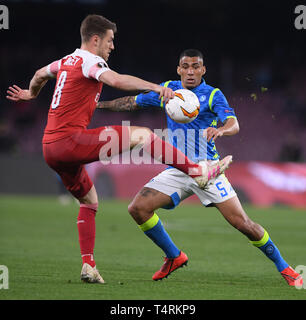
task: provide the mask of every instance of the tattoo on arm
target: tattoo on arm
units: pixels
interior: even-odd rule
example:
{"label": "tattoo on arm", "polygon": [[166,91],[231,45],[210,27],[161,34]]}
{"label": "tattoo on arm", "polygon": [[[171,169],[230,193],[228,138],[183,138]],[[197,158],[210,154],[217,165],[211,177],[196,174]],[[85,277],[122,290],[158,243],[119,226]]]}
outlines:
{"label": "tattoo on arm", "polygon": [[103,109],[108,109],[112,111],[133,111],[139,109],[139,106],[137,106],[134,96],[128,96],[120,98],[110,101],[101,101],[97,103],[96,108]]}

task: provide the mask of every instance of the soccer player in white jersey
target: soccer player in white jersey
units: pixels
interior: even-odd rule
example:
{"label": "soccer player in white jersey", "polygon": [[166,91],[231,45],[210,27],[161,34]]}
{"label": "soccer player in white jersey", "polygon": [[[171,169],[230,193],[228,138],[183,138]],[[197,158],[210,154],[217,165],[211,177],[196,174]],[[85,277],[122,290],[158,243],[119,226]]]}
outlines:
{"label": "soccer player in white jersey", "polygon": [[[89,15],[82,22],[80,30],[82,45],[72,53],[37,70],[29,85],[29,89],[22,89],[15,85],[9,88],[7,98],[15,102],[32,100],[37,97],[40,91],[47,81],[56,78],[56,83],[48,115],[48,122],[44,132],[43,143],[43,152],[45,160],[50,167],[58,173],[65,186],[80,203],[79,212],[77,222],[82,261],[81,279],[86,282],[104,283],[103,279],[96,268],[94,257],[95,231],[95,218],[98,207],[98,197],[94,186],[86,171],[84,165],[115,154],[104,149],[105,154],[100,154],[107,142],[100,137],[105,133],[111,132],[119,139],[113,139],[113,144],[117,144],[117,148],[113,149],[120,153],[141,143],[148,153],[167,164],[167,152],[172,153],[176,156],[172,165],[192,177],[200,186],[204,187],[212,173],[218,174],[223,172],[231,160],[231,156],[226,158],[221,163],[204,168],[188,159],[185,155],[170,144],[161,141],[164,147],[160,150],[156,150],[154,143],[159,139],[148,128],[138,127],[110,126],[93,129],[87,129],[93,114],[102,89],[102,85],[106,84],[122,90],[135,90],[146,91],[151,90],[157,93],[158,97],[167,101],[174,96],[173,90],[129,75],[119,74],[108,67],[107,62],[110,54],[114,48],[114,36],[117,25],[100,15]],[[142,135],[132,135],[135,130]],[[128,140],[128,145],[124,142]]]}
{"label": "soccer player in white jersey", "polygon": [[[244,234],[254,246],[259,248],[267,257],[273,261],[277,269],[290,286],[301,285],[303,278],[292,269],[284,259],[264,228],[250,219],[243,209],[235,192],[224,174],[217,177],[209,182],[204,189],[200,189],[190,177],[174,168],[167,168],[144,186],[136,196],[128,208],[131,215],[144,233],[157,245],[163,250],[166,256],[163,266],[153,276],[153,280],[161,280],[180,267],[187,264],[188,258],[186,254],[178,249],[167,233],[155,211],[159,208],[173,208],[183,200],[194,194],[198,196],[203,205],[216,207],[230,224]],[[188,153],[188,149],[196,150],[192,159],[196,162],[207,160],[213,163],[220,159],[215,146],[217,137],[230,136],[239,133],[239,127],[236,115],[221,91],[206,84],[203,77],[206,72],[202,53],[194,49],[184,50],[180,56],[177,71],[181,81],[168,81],[161,84],[172,89],[190,89],[198,96],[200,103],[200,109],[199,114],[195,120],[186,124],[180,124],[175,122],[166,114],[169,133],[171,143],[178,148],[181,144],[172,136],[178,128],[186,133],[183,138],[183,147],[182,152]],[[126,97],[110,101],[99,102],[96,108],[103,108],[115,111],[130,111],[153,106],[163,108],[165,104],[161,103],[155,92]],[[194,134],[200,140],[188,138],[188,130],[193,130]],[[207,142],[206,155],[200,153],[201,144],[205,146]],[[217,121],[223,122],[221,126],[217,128]],[[205,132],[206,139],[202,139]],[[206,156],[206,160],[201,157]]]}

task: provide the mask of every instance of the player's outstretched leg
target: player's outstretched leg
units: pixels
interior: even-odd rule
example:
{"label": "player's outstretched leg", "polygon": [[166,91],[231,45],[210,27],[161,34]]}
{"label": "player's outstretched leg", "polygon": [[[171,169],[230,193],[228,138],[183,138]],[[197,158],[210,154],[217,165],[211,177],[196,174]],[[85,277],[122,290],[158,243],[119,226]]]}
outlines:
{"label": "player's outstretched leg", "polygon": [[246,236],[247,236],[251,243],[252,244],[263,252],[275,265],[277,269],[286,281],[290,286],[300,286],[304,283],[301,275],[294,271],[289,265],[282,257],[278,248],[273,242],[269,236],[268,232],[261,226],[250,219],[244,211],[239,200],[237,196],[221,203],[215,204],[216,206],[228,222]]}
{"label": "player's outstretched leg", "polygon": [[171,144],[166,142],[161,139],[154,133],[150,129],[142,127],[131,127],[131,148],[136,145],[143,144],[143,150],[152,156],[151,157],[159,161],[164,164],[170,165],[195,179],[196,183],[203,189],[209,180],[215,178],[226,170],[232,161],[232,156],[228,156],[217,163],[210,164],[205,161],[200,164],[195,163],[188,158],[185,154]]}
{"label": "player's outstretched leg", "polygon": [[148,238],[150,238],[158,247],[162,249],[166,256],[164,259],[164,263],[161,268],[153,275],[152,279],[156,281],[167,277],[174,271],[181,267],[187,265],[188,259],[187,255],[179,249],[176,246],[166,231],[160,219],[154,210],[172,204],[171,197],[154,189],[144,187],[138,194],[137,194],[127,209],[140,228]]}

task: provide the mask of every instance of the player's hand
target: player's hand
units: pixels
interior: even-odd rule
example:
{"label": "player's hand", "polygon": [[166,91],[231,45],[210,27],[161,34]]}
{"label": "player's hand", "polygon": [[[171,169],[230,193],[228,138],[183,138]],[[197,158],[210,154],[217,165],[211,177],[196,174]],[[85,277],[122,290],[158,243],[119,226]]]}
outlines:
{"label": "player's hand", "polygon": [[158,86],[157,93],[159,93],[159,99],[162,99],[163,97],[163,101],[166,105],[170,99],[174,98],[174,91],[170,88],[165,87],[161,86]]}
{"label": "player's hand", "polygon": [[13,85],[13,86],[8,88],[7,93],[8,95],[5,97],[8,99],[15,102],[26,101],[28,101],[33,99],[36,98],[32,96],[29,90],[19,88],[17,85]]}
{"label": "player's hand", "polygon": [[223,135],[224,132],[223,132],[222,128],[218,128],[218,129],[216,128],[211,127],[207,128],[204,132],[204,137],[206,132],[206,138],[208,143],[212,138],[212,140],[214,143],[215,141],[218,137],[224,136]]}

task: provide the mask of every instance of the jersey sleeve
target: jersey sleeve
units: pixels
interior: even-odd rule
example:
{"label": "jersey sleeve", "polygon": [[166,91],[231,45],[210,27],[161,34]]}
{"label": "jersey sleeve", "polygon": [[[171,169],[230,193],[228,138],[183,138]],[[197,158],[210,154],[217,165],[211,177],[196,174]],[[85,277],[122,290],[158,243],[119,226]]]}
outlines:
{"label": "jersey sleeve", "polygon": [[236,116],[233,108],[229,106],[229,104],[226,98],[222,92],[218,89],[214,89],[210,95],[209,104],[210,109],[213,113],[217,114],[218,118],[224,123],[228,118],[236,118]]}
{"label": "jersey sleeve", "polygon": [[152,91],[151,91],[147,93],[142,93],[136,96],[135,99],[137,106],[142,107],[153,107],[151,106],[157,107],[161,107],[160,104],[161,102],[158,94]]}
{"label": "jersey sleeve", "polygon": [[109,71],[110,69],[105,61],[101,58],[97,56],[93,56],[89,58],[88,58],[83,62],[82,67],[83,74],[86,78],[95,79],[98,81],[101,74],[106,71]]}
{"label": "jersey sleeve", "polygon": [[49,76],[55,78],[61,66],[61,59],[59,60],[57,60],[51,63],[47,66],[47,72]]}
{"label": "jersey sleeve", "polygon": [[[158,107],[163,108],[164,104],[162,99],[159,99],[159,94],[154,92],[155,91],[150,91],[146,93],[142,93],[136,96],[135,99],[137,106],[142,107]],[[163,86],[168,86],[169,82],[164,82],[159,85]]]}

